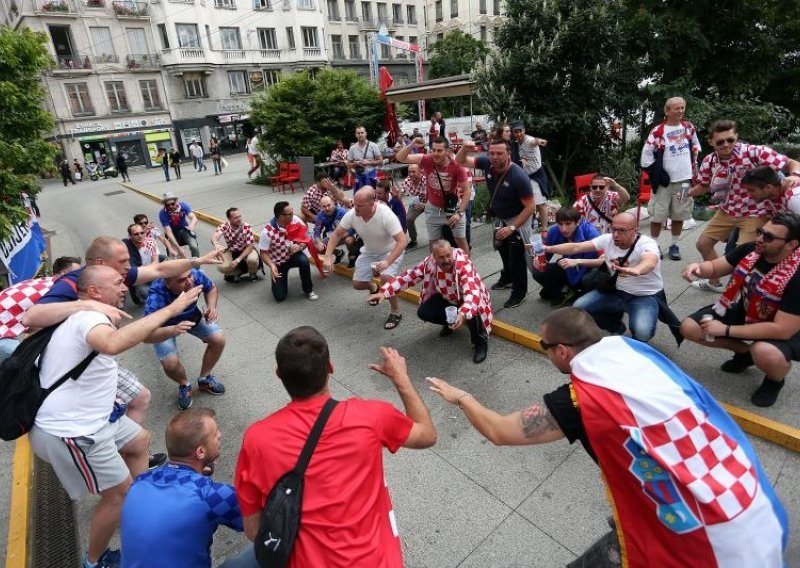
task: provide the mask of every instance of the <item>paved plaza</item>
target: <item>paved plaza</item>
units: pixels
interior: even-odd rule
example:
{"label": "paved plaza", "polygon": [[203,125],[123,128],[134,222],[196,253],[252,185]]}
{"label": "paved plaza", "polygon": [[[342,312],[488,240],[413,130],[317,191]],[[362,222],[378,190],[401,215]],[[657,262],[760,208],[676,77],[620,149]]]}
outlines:
{"label": "paved plaza", "polygon": [[[487,362],[475,366],[466,329],[440,339],[439,328],[416,319],[416,306],[401,300],[403,321],[395,331],[383,331],[386,307],[372,308],[366,304],[366,294],[352,290],[349,280],[335,273],[323,281],[313,270],[314,286],[321,299],[312,303],[303,296],[296,270],[290,273],[288,300],[276,305],[267,281],[227,284],[212,266],[203,270],[220,288],[218,311],[228,344],[215,373],[228,389],[221,398],[196,393],[194,404],[214,407],[223,435],[223,452],[214,477],[230,483],[243,431],[249,424],[284,405],[289,399],[274,372],[274,350],[280,336],[298,325],[313,325],[328,338],[334,367],[331,387],[334,397],[384,398],[403,408],[389,380],[367,369],[367,364],[377,360],[379,345],[393,346],[407,357],[410,375],[430,410],[439,433],[438,443],[431,450],[401,450],[395,455],[385,454],[384,462],[398,523],[407,567],[471,567],[564,566],[608,530],[605,518],[611,513],[597,467],[580,446],[563,441],[539,447],[495,448],[473,429],[460,410],[428,391],[423,378],[435,375],[469,391],[495,411],[508,413],[535,402],[567,380],[541,354],[498,338],[491,339]],[[66,187],[59,182],[47,182],[39,200],[44,228],[54,230],[53,255],[82,255],[90,239],[103,234],[122,238],[133,214],[143,212],[155,220],[159,205],[109,179]],[[132,186],[159,196],[168,189],[199,211],[224,219],[225,209],[237,205],[246,220],[259,230],[272,215],[273,204],[285,198],[299,211],[302,191],[286,195],[247,182],[245,156],[228,156],[230,166],[221,176],[193,171],[190,161],[183,167],[183,180],[164,181],[162,170],[131,170]],[[708,387],[720,400],[799,427],[800,379],[795,366],[774,408],[756,409],[748,400],[762,378],[752,369],[737,377],[717,370],[728,355],[685,343],[680,349],[662,324],[652,343]],[[790,515],[791,529],[787,565],[800,566],[800,547],[795,536],[800,518],[800,455],[757,438],[750,438]],[[147,426],[153,434],[153,451],[163,451],[164,424],[176,410],[176,386],[165,377],[150,346],[142,344],[118,357],[121,364],[134,370],[153,395]],[[714,301],[716,296],[691,288],[679,276],[684,264],[700,258],[694,247],[698,229],[685,231],[681,244],[683,262],[664,260],[662,269],[669,301],[680,318]],[[534,332],[551,307],[537,298],[538,286],[531,279],[527,301],[516,309],[502,309],[509,291],[492,292],[496,319]],[[473,260],[487,283],[495,282],[502,262],[492,249],[489,226],[475,225],[473,232]],[[246,538],[223,528],[217,532],[212,550],[216,562],[244,547]],[[177,341],[189,376],[198,372],[203,345],[190,336]],[[0,455],[0,509],[7,512],[12,444],[1,444]],[[201,251],[209,251],[212,226],[201,222],[197,229]],[[78,526],[85,530],[92,503],[88,500],[77,507]],[[427,254],[424,246],[406,253],[404,267],[411,266]],[[424,218],[417,221],[421,243],[425,242]]]}

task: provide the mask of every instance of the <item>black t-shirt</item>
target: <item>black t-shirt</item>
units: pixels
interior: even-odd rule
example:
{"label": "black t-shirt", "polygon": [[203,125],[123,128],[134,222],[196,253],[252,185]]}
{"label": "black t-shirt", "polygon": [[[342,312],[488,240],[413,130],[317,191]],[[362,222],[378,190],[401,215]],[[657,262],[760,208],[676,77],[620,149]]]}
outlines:
{"label": "black t-shirt", "polygon": [[596,462],[598,461],[592,448],[583,425],[578,408],[574,405],[570,391],[570,384],[567,383],[544,396],[544,401],[549,411],[570,443],[579,440],[591,458]]}
{"label": "black t-shirt", "polygon": [[527,197],[533,197],[533,192],[530,180],[521,167],[512,163],[499,188],[497,188],[498,177],[491,169],[491,164],[487,155],[475,156],[475,167],[485,172],[488,191],[490,196],[489,201],[491,211],[497,217],[504,219],[515,217],[524,209],[521,199]]}
{"label": "black t-shirt", "polygon": [[[800,315],[800,269],[792,277],[784,290],[779,307],[779,311],[794,315]],[[749,295],[749,291],[776,265],[766,261],[762,255],[758,260],[752,270],[747,276],[742,291],[742,304],[746,306],[746,301]],[[755,250],[755,243],[750,242],[739,246],[725,256],[726,261],[734,267],[748,255]]]}

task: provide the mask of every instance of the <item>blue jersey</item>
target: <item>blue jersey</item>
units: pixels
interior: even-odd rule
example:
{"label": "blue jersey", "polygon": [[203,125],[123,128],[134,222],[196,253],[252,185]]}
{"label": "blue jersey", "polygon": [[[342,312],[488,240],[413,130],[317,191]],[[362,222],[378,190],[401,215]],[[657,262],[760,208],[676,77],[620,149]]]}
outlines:
{"label": "blue jersey", "polygon": [[182,566],[196,568],[211,567],[210,548],[214,533],[220,524],[240,532],[243,530],[241,514],[234,487],[215,482],[210,478],[202,475],[185,465],[169,463],[163,466],[142,474],[134,481],[123,504],[120,531],[122,553],[122,566],[126,568],[170,568]]}
{"label": "blue jersey", "polygon": [[[167,288],[164,279],[158,279],[150,287],[144,310],[144,316],[148,315],[171,304],[178,296]],[[200,317],[196,302],[188,307],[180,314],[164,323],[163,326],[168,326],[177,324],[183,321],[198,321]],[[212,281],[198,269],[191,269],[191,273],[194,281],[195,286],[202,286],[203,293],[206,294],[215,286]]]}

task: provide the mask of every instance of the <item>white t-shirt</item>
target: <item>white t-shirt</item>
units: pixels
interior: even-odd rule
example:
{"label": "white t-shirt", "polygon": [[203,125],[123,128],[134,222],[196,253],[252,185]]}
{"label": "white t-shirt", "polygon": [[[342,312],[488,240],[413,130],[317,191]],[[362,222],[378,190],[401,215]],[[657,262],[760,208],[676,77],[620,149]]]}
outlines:
{"label": "white t-shirt", "polygon": [[388,254],[394,247],[396,242],[392,236],[403,232],[399,219],[389,207],[381,202],[377,202],[377,208],[375,213],[367,223],[355,214],[355,209],[348,210],[340,222],[340,226],[344,229],[354,229],[364,242],[361,252],[378,255]]}
{"label": "white t-shirt", "polygon": [[[684,126],[680,125],[674,126],[664,125],[664,138],[665,146],[663,158],[663,168],[669,176],[671,182],[680,182],[692,179],[692,166],[691,145]],[[695,134],[692,143],[699,149],[699,141]]]}
{"label": "white t-shirt", "polygon": [[[118,372],[116,361],[113,356],[98,354],[77,380],[68,380],[45,399],[36,416],[35,425],[50,434],[61,437],[76,437],[94,434],[107,423],[115,401]],[[45,351],[41,365],[40,384],[44,389],[50,386],[80,363],[93,350],[86,342],[87,333],[99,325],[111,325],[110,321],[103,313],[92,311],[81,311],[70,316],[54,333]]]}
{"label": "white t-shirt", "polygon": [[538,144],[535,144],[536,138],[529,135],[525,135],[522,143],[519,144],[519,157],[527,162],[524,168],[525,173],[529,175],[538,171],[542,165],[541,152]]}
{"label": "white t-shirt", "polygon": [[259,153],[258,147],[258,143],[259,141],[257,136],[253,136],[250,140],[250,141],[247,147],[247,150],[249,154],[254,155]]}
{"label": "white t-shirt", "polygon": [[[641,262],[643,254],[647,253],[654,254],[658,260],[654,269],[643,276],[627,276],[620,273],[616,285],[617,289],[637,296],[643,296],[656,294],[664,288],[660,270],[661,263],[658,243],[650,237],[644,235],[640,235],[633,252],[626,262],[627,266],[634,267]],[[611,269],[611,261],[620,259],[626,255],[629,249],[621,249],[614,244],[612,234],[605,234],[591,240],[595,249],[604,251],[607,266]]]}

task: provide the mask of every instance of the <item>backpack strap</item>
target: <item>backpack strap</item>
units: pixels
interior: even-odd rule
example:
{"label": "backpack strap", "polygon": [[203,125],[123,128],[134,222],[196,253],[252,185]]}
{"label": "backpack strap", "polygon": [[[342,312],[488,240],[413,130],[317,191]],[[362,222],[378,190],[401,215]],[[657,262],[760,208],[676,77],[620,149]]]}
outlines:
{"label": "backpack strap", "polygon": [[325,404],[314,424],[300,455],[294,470],[298,475],[303,476],[318,442],[325,425],[333,410],[338,403],[335,399],[330,398]]}
{"label": "backpack strap", "polygon": [[70,379],[77,380],[85,371],[98,354],[98,351],[92,351],[90,354],[70,371],[59,379],[52,385],[44,391],[44,399],[55,390]]}

